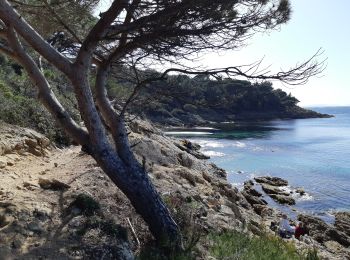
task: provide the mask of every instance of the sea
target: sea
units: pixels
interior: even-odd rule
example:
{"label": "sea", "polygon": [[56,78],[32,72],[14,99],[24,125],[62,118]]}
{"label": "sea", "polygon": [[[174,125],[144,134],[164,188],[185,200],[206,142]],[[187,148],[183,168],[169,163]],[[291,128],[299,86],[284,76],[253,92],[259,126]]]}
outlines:
{"label": "sea", "polygon": [[299,119],[287,120],[277,120],[261,122],[242,122],[238,123],[226,122],[205,127],[190,129],[174,129],[167,131],[167,134],[181,138],[186,138],[201,145],[201,151],[205,154],[210,156],[209,160],[228,172],[228,181],[241,190],[244,182],[257,176],[276,176],[288,180],[289,185],[285,190],[294,190],[300,187],[306,191],[306,195],[302,196],[294,194],[297,204],[291,207],[279,205],[267,197],[269,204],[290,215],[292,219],[301,213],[315,215],[330,223],[334,222],[334,213],[338,211],[350,211],[350,107],[315,107],[311,109],[321,113],[332,114],[332,118]]}

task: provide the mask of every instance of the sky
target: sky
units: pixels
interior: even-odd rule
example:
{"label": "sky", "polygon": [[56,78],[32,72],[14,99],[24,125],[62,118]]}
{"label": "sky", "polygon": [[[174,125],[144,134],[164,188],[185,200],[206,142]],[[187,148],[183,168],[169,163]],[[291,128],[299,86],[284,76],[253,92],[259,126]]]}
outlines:
{"label": "sky", "polygon": [[255,35],[249,42],[248,46],[238,51],[232,51],[224,53],[219,56],[216,54],[208,55],[202,59],[202,63],[210,63],[213,67],[217,66],[220,67],[232,65],[247,64],[263,58],[266,66],[271,65],[276,71],[280,68],[286,69],[309,58],[321,47],[324,51],[323,57],[327,59],[327,67],[320,77],[312,78],[307,84],[298,86],[284,86],[274,81],[274,87],[278,87],[293,95],[300,100],[300,105],[305,106],[328,106],[337,105],[339,106],[350,105],[350,17],[349,13],[350,7],[350,0],[344,0],[324,1],[316,0],[291,0],[293,12],[289,22],[281,26],[280,30],[264,34]]}
{"label": "sky", "polygon": [[320,60],[327,58],[327,67],[320,77],[315,77],[309,80],[308,84],[297,86],[287,86],[274,81],[274,88],[280,88],[298,98],[301,106],[341,106],[350,105],[350,15],[348,15],[350,8],[350,0],[335,0],[331,1],[323,0],[290,0],[293,12],[289,22],[281,26],[280,30],[273,31],[267,34],[257,34],[247,42],[247,46],[239,50],[233,51],[228,51],[220,54],[214,53],[203,56],[198,63],[210,68],[236,65],[249,64],[264,58],[263,65],[269,66],[277,72],[280,68],[287,69],[310,58],[319,48],[323,49],[324,53]]}

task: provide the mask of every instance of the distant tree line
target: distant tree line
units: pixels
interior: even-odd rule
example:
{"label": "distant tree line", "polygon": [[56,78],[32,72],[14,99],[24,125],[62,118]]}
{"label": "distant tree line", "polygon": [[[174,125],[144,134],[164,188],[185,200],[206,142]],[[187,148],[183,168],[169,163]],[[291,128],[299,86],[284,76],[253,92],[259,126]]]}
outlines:
{"label": "distant tree line", "polygon": [[[315,117],[318,113],[311,113],[311,111],[303,109],[297,106],[299,100],[280,89],[274,89],[271,82],[266,81],[258,83],[253,83],[249,81],[245,80],[214,78],[203,75],[192,77],[185,75],[169,75],[166,80],[154,82],[149,84],[140,91],[139,96],[129,108],[132,113],[136,113],[145,117],[155,122],[173,125],[190,125],[203,124],[209,121],[219,122],[229,120],[271,119],[276,118],[294,118]],[[121,101],[119,105],[122,106],[125,101],[125,97],[129,96],[131,91],[131,85],[127,80],[117,79],[109,84],[109,92],[112,99]]]}

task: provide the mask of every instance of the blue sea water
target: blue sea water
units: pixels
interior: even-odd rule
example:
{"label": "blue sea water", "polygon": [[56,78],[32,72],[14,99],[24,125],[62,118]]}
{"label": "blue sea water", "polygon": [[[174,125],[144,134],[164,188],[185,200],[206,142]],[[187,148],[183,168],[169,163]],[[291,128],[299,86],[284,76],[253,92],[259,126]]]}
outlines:
{"label": "blue sea water", "polygon": [[[296,196],[297,202],[294,208],[295,214],[302,212],[317,215],[328,221],[332,222],[332,211],[350,211],[350,107],[324,107],[312,109],[322,113],[333,114],[333,118],[304,119],[292,120],[281,120],[259,123],[221,124],[220,128],[225,130],[203,129],[182,133],[173,133],[189,139],[202,145],[202,151],[211,156],[210,160],[228,172],[228,180],[234,185],[242,188],[243,182],[256,176],[277,176],[289,180],[290,189],[301,187],[307,192],[307,196]],[[283,210],[287,211],[291,208],[278,206]],[[269,199],[269,203],[275,204]]]}

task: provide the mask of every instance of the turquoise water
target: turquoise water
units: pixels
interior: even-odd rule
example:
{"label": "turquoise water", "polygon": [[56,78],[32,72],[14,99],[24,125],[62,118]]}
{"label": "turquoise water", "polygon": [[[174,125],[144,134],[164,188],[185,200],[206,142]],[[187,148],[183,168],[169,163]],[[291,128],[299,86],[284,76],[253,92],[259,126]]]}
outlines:
{"label": "turquoise water", "polygon": [[304,197],[296,197],[297,201],[295,208],[298,212],[304,212],[317,215],[327,220],[331,218],[331,213],[335,211],[350,210],[350,107],[327,107],[323,108],[312,108],[317,111],[334,115],[333,118],[315,119],[281,120],[251,124],[221,124],[220,128],[225,130],[202,129],[180,135],[202,145],[202,151],[211,156],[210,160],[226,170],[229,174],[227,179],[234,185],[241,187],[244,181],[256,176],[277,176],[287,179],[290,184],[290,188],[303,187],[308,195]]}

